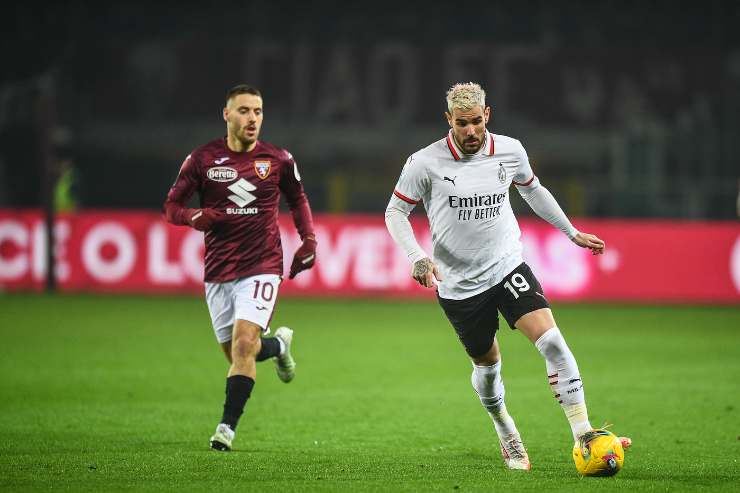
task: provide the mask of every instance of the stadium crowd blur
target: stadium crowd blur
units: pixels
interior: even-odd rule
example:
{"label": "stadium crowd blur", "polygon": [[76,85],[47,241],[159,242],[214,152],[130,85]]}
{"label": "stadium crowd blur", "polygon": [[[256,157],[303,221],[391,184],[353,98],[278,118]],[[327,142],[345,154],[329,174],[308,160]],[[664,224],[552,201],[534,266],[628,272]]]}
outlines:
{"label": "stadium crowd blur", "polygon": [[[0,75],[0,207],[38,207],[45,173],[55,173],[57,202],[83,208],[159,208],[183,159],[193,147],[225,132],[220,113],[226,89],[243,81],[260,87],[265,99],[264,139],[289,149],[298,160],[314,210],[329,212],[382,212],[407,154],[441,137],[446,131],[444,93],[453,82],[473,80],[483,84],[493,110],[491,130],[523,140],[536,171],[571,216],[729,219],[737,216],[740,159],[740,1],[704,2],[488,1],[465,10],[455,4],[428,2],[419,7],[346,6],[344,2],[295,3],[267,2],[113,2],[94,6],[80,2],[16,5],[5,14],[2,47],[4,69]],[[526,205],[515,195],[515,208],[526,213]],[[57,165],[43,166],[46,157]]]}

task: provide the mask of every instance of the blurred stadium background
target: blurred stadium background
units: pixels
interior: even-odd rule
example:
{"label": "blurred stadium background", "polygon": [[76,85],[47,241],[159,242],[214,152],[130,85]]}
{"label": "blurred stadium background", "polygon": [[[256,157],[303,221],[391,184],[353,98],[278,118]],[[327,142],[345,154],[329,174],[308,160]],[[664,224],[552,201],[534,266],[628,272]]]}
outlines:
{"label": "blurred stadium background", "polygon": [[[362,261],[342,239],[342,225],[328,229],[321,244],[326,262],[352,257],[343,265],[328,265],[297,291],[310,294],[330,286],[374,293],[411,289],[402,264],[381,228],[380,217],[406,156],[445,134],[444,93],[455,80],[481,81],[493,110],[491,130],[522,139],[537,173],[571,217],[598,220],[593,226],[614,248],[598,265],[569,267],[571,283],[549,289],[552,297],[586,299],[594,285],[612,283],[618,286],[596,298],[737,302],[740,283],[740,252],[736,246],[740,147],[740,36],[735,28],[740,9],[732,0],[700,3],[648,2],[534,2],[488,2],[459,18],[441,4],[429,3],[422,13],[411,7],[345,9],[340,1],[310,7],[276,2],[222,2],[208,8],[191,2],[45,4],[43,8],[16,5],[5,19],[4,56],[7,60],[0,89],[0,199],[5,229],[0,228],[0,286],[40,289],[48,253],[36,218],[19,219],[17,212],[55,204],[58,213],[115,210],[158,212],[183,158],[195,147],[225,132],[220,115],[225,90],[240,81],[255,84],[264,91],[266,115],[262,138],[289,149],[298,160],[314,210],[352,226],[351,214],[370,214],[368,242],[380,242],[380,260]],[[139,284],[131,284],[125,259],[115,257],[128,247],[105,233],[85,249],[86,229],[71,220],[60,225],[59,284],[69,290],[99,289],[101,283],[77,264],[108,266],[117,274],[123,290],[136,291],[152,283],[160,290],[197,290],[198,251],[192,247],[183,255],[169,227],[153,253],[146,254],[146,230],[134,235],[133,270],[144,269]],[[561,282],[563,269],[544,272],[556,260],[546,255],[548,238],[526,232],[530,262],[541,265],[540,275]],[[399,279],[391,286],[339,278],[342,271],[369,271],[397,262],[386,270]],[[684,278],[697,276],[697,290],[683,295],[653,287],[639,293],[645,278],[677,289]],[[667,250],[666,257],[651,260],[640,253],[653,247]],[[512,204],[521,217],[532,213],[515,193]],[[94,258],[64,260],[76,250],[99,254]],[[639,221],[616,225],[597,222],[612,219]],[[116,289],[114,281],[105,280],[103,289]],[[68,244],[64,237],[80,238],[81,244]],[[154,215],[138,222],[159,223]],[[168,269],[167,261],[183,264]]]}
{"label": "blurred stadium background", "polygon": [[[628,392],[626,382],[588,394],[620,411],[596,413],[610,421],[621,417],[648,439],[667,431],[640,417],[660,413],[661,403],[685,404],[666,395],[665,380],[672,379],[669,350],[693,362],[693,355],[680,352],[710,325],[700,358],[719,358],[711,368],[689,367],[707,407],[701,409],[710,434],[729,420],[731,440],[711,434],[717,457],[700,444],[715,469],[693,468],[689,460],[666,464],[661,456],[641,456],[663,466],[638,471],[623,487],[644,490],[673,473],[673,488],[710,486],[722,489],[737,481],[740,331],[740,2],[606,1],[530,2],[443,3],[350,5],[346,2],[61,2],[15,3],[2,14],[0,92],[0,333],[7,343],[3,367],[3,438],[25,434],[28,447],[3,446],[3,488],[43,490],[60,470],[92,469],[95,460],[113,465],[128,448],[108,448],[106,458],[89,458],[96,432],[67,416],[81,407],[54,408],[64,383],[43,387],[49,378],[69,378],[81,401],[97,402],[101,388],[73,371],[98,376],[107,389],[114,376],[139,387],[148,383],[84,355],[101,349],[86,346],[70,334],[94,336],[94,327],[112,327],[102,340],[119,348],[126,363],[146,369],[157,357],[112,332],[145,334],[162,347],[177,339],[176,323],[207,347],[210,336],[202,291],[201,239],[199,233],[163,224],[159,210],[184,157],[195,147],[224,133],[221,110],[226,89],[239,82],[253,83],[263,91],[266,115],[261,138],[289,149],[297,159],[319,228],[319,259],[316,268],[281,287],[283,323],[305,322],[303,344],[310,346],[312,329],[327,351],[340,352],[336,338],[347,341],[360,358],[373,330],[392,341],[391,320],[380,316],[413,299],[399,325],[433,325],[429,344],[446,354],[456,372],[452,386],[477,419],[481,417],[466,387],[466,362],[430,293],[412,285],[406,263],[386,234],[381,216],[406,156],[446,133],[444,93],[453,82],[473,80],[482,83],[493,111],[491,131],[521,139],[537,173],[579,228],[602,235],[611,249],[602,259],[590,259],[542,221],[513,193],[511,202],[522,221],[526,257],[578,336],[584,366],[597,373],[599,348],[606,342],[619,347],[622,364],[649,383],[631,411],[610,400],[609,389]],[[424,458],[445,470],[445,478],[415,469],[411,453],[429,454],[432,446],[418,450],[405,441],[410,470],[387,464],[398,482],[383,476],[383,457],[396,457],[381,447],[322,451],[324,461],[351,454],[380,466],[368,471],[301,465],[289,488],[317,488],[311,475],[336,480],[329,489],[343,490],[344,480],[367,480],[367,489],[476,488],[477,474],[464,468],[466,450],[455,455],[468,479],[461,479],[439,454]],[[343,326],[312,319],[310,298],[324,314],[353,307],[378,325],[357,322],[359,334],[348,339]],[[192,351],[210,362],[200,368],[214,375],[201,388],[217,404],[222,375],[215,346],[196,350],[183,342],[176,351]],[[149,487],[160,490],[176,476],[120,467],[119,488],[143,489],[137,477],[154,481]],[[36,356],[26,341],[38,343],[65,334],[48,357],[49,373],[22,372]],[[198,448],[211,426],[210,405],[186,428],[192,436],[175,447]],[[333,368],[309,365],[322,359],[318,349],[303,349],[306,372],[327,385]],[[657,334],[687,320],[670,349],[656,338],[639,352],[640,334]],[[558,466],[567,467],[567,446],[564,454],[540,487],[560,488]],[[210,484],[193,470],[176,483],[179,489]],[[289,218],[282,223],[286,255],[292,255],[296,241]],[[540,381],[540,368],[534,362],[520,369],[521,382]],[[72,442],[65,457],[39,460],[39,452]],[[170,320],[139,320],[137,312],[168,313],[168,305],[177,307]],[[351,406],[351,398],[322,390],[319,401]],[[414,338],[399,337],[392,349],[413,354]],[[68,436],[43,425],[54,416],[63,416]],[[302,436],[291,444],[303,453],[314,454],[312,439]],[[426,246],[429,242],[422,210],[413,223]],[[64,487],[80,491],[87,480],[78,470]],[[421,375],[394,384],[429,390]],[[132,450],[148,440],[132,431],[126,443]],[[47,225],[54,221],[56,249],[48,249]],[[356,427],[355,417],[329,416],[330,421]],[[263,487],[274,479],[270,468],[256,474]],[[707,391],[708,381],[718,382],[724,401]],[[150,410],[167,427],[170,410]],[[39,385],[42,389],[33,401],[21,389]],[[112,436],[121,431],[85,414]],[[511,342],[511,354],[522,355],[531,349]],[[84,488],[109,489],[111,484],[99,479]],[[405,409],[388,408],[403,424]],[[177,471],[177,464],[157,463],[166,471]],[[79,358],[79,367],[66,362],[65,354]],[[185,294],[177,300],[149,294]],[[531,405],[547,397],[544,385]],[[482,443],[476,460],[491,452]],[[184,457],[196,468],[201,456]],[[242,478],[249,468],[226,474]],[[52,285],[57,294],[40,294]]]}

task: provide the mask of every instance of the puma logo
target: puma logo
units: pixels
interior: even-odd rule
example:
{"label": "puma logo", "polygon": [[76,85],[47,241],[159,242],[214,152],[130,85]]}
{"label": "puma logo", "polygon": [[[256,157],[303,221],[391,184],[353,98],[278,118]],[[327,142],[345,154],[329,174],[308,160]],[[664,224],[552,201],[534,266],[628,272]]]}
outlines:
{"label": "puma logo", "polygon": [[456,176],[455,176],[452,178],[450,178],[446,176],[444,176],[443,179],[445,181],[449,181],[454,185],[452,186],[456,186],[455,182],[456,178]]}

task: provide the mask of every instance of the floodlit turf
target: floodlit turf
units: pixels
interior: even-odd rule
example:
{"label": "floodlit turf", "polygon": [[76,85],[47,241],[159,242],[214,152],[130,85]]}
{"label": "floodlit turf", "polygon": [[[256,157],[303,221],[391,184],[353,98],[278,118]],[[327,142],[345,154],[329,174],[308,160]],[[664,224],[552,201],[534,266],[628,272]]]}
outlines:
{"label": "floodlit turf", "polygon": [[737,491],[740,475],[740,307],[556,306],[555,316],[580,364],[593,424],[613,423],[613,431],[634,438],[622,472],[614,478],[578,478],[569,453],[572,445],[567,423],[548,389],[541,357],[522,335],[504,328],[500,334],[508,407],[517,421],[534,467],[530,473],[504,470],[490,422],[470,386],[470,365],[436,303],[281,300],[273,323],[294,327],[297,378],[287,386],[278,380],[271,362],[260,363],[257,383],[231,453],[211,452],[206,444],[220,416],[226,366],[213,338],[203,301],[196,298],[3,295],[0,304],[0,491],[340,491]]}

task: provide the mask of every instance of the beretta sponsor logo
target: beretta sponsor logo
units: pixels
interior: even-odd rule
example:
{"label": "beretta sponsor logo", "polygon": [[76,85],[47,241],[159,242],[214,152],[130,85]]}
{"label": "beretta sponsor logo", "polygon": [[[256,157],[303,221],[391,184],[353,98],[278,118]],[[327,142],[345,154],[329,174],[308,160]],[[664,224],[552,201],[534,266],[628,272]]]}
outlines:
{"label": "beretta sponsor logo", "polygon": [[222,182],[228,182],[233,180],[237,178],[237,171],[233,168],[221,166],[222,167],[216,167],[210,168],[207,172],[207,177],[213,181]]}

